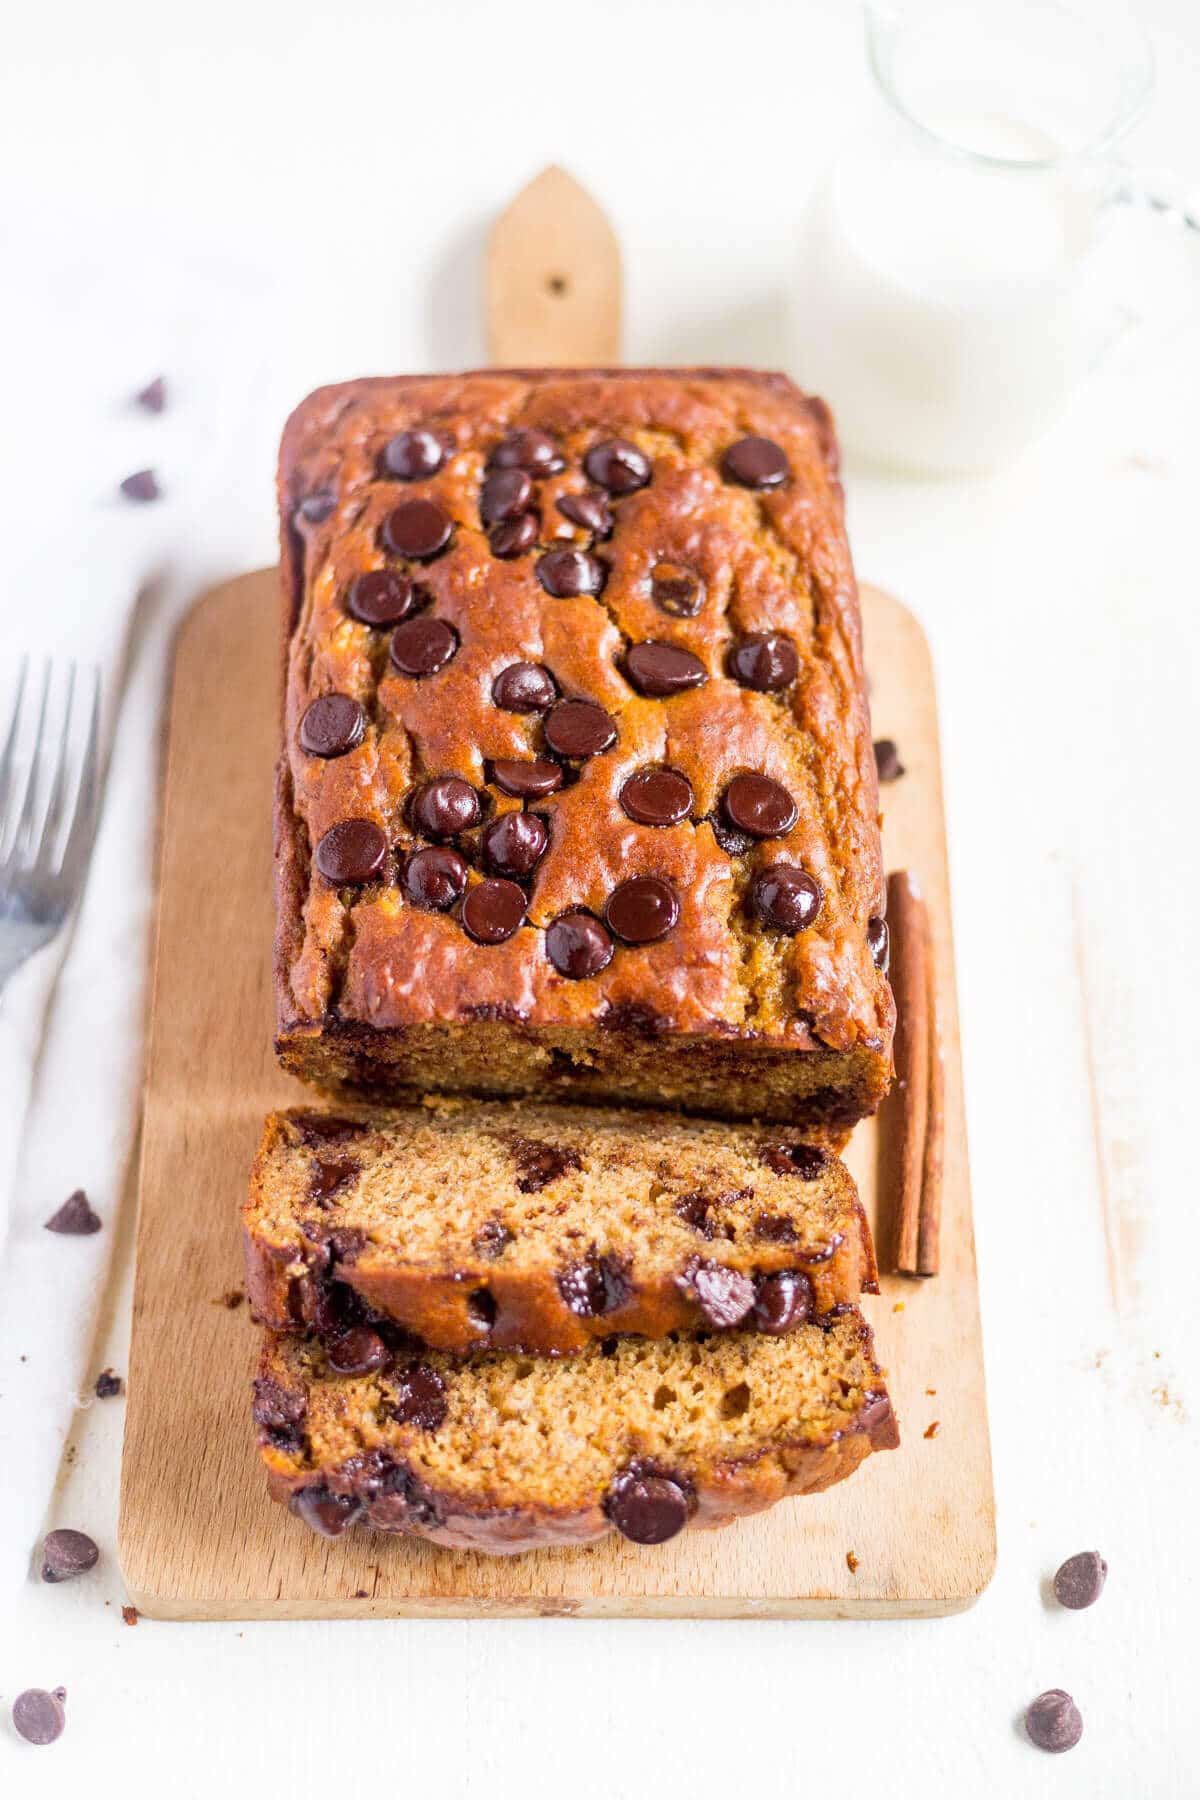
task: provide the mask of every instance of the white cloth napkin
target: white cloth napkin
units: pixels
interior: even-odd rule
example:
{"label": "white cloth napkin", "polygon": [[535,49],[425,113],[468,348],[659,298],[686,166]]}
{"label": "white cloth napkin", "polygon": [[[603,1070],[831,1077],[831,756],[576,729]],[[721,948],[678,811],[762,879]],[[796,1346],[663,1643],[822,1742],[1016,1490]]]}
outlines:
{"label": "white cloth napkin", "polygon": [[[66,931],[15,974],[0,995],[0,1470],[0,1597],[36,1568],[35,1545],[73,1412],[96,1378],[89,1361],[95,1317],[114,1244],[116,1217],[137,1121],[163,715],[174,629],[183,610],[210,582],[245,565],[234,520],[270,514],[269,441],[278,429],[278,407],[270,401],[264,431],[253,411],[265,342],[263,291],[239,271],[192,267],[173,259],[113,270],[99,245],[67,230],[33,257],[26,236],[21,262],[42,272],[22,293],[22,304],[38,309],[41,342],[53,317],[64,355],[55,371],[14,367],[0,483],[9,505],[8,566],[0,598],[0,676],[13,676],[21,651],[74,657],[101,668],[107,776],[94,852],[81,905]],[[45,1220],[80,1186],[104,1222],[96,1235],[74,1238],[45,1231]],[[164,499],[140,506],[117,496],[120,479],[143,466],[157,469]],[[158,417],[132,405],[132,395],[160,372],[168,383],[168,409]],[[227,471],[263,461],[263,480],[251,497],[231,491]],[[8,348],[20,347],[20,319]],[[0,707],[12,685],[0,679]]]}

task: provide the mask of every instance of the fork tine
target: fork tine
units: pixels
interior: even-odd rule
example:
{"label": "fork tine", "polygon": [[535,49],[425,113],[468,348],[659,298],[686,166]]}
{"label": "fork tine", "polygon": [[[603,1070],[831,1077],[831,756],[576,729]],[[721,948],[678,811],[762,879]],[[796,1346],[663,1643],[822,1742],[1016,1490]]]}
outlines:
{"label": "fork tine", "polygon": [[34,872],[39,875],[50,873],[56,866],[55,853],[72,767],[70,752],[70,736],[77,669],[74,659],[68,664],[68,683],[56,765],[51,792],[43,822]]}
{"label": "fork tine", "polygon": [[63,851],[60,872],[61,878],[68,888],[81,879],[90,851],[96,816],[99,776],[100,677],[98,667],[92,670],[92,693],[89,722],[74,810]]}
{"label": "fork tine", "polygon": [[39,791],[43,787],[46,763],[46,724],[51,684],[51,662],[45,663],[37,729],[26,784],[24,799],[8,862],[18,868],[27,860],[32,841]]}
{"label": "fork tine", "polygon": [[30,664],[28,654],[21,658],[15,701],[3,751],[0,755],[0,842],[3,841],[12,781],[12,774]]}

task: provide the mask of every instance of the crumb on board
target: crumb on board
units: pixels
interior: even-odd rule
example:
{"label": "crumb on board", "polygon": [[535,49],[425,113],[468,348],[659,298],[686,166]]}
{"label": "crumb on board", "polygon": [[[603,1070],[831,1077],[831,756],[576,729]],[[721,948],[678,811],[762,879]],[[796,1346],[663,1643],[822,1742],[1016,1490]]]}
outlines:
{"label": "crumb on board", "polygon": [[847,1567],[851,1573],[856,1572],[859,1566],[859,1557],[851,1550],[846,1552],[846,1561]]}
{"label": "crumb on board", "polygon": [[936,1396],[937,1392],[936,1388],[927,1387],[925,1391],[927,1396]]}
{"label": "crumb on board", "polygon": [[230,1311],[235,1310],[243,1304],[245,1297],[244,1291],[240,1289],[231,1289],[224,1292],[214,1303],[221,1305]]}
{"label": "crumb on board", "polygon": [[926,1429],[923,1435],[927,1439],[932,1439],[938,1437],[940,1430],[940,1421],[934,1419]]}
{"label": "crumb on board", "polygon": [[123,1605],[121,1610],[123,1622],[128,1626],[136,1626],[139,1622],[140,1614],[137,1608],[131,1605]]}
{"label": "crumb on board", "polygon": [[902,1301],[898,1301],[893,1304],[893,1312],[898,1313],[905,1310],[905,1303]]}

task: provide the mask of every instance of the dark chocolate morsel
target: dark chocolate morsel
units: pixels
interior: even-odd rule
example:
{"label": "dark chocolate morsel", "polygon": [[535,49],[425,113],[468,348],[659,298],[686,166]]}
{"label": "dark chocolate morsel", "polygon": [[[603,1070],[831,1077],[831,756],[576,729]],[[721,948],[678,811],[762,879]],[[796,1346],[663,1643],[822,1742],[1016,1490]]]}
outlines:
{"label": "dark chocolate morsel", "polygon": [[612,1255],[601,1255],[593,1248],[585,1258],[566,1267],[558,1276],[558,1287],[565,1304],[572,1313],[581,1318],[606,1316],[623,1306],[631,1293],[629,1280],[620,1262]]}
{"label": "dark chocolate morsel", "polygon": [[418,1363],[410,1366],[394,1378],[395,1393],[389,1409],[392,1417],[400,1424],[410,1424],[423,1431],[437,1431],[445,1420],[447,1407],[445,1382],[435,1370],[427,1365]]}
{"label": "dark chocolate morsel", "polygon": [[819,1146],[801,1143],[791,1144],[773,1144],[765,1146],[762,1153],[764,1163],[777,1173],[796,1176],[809,1181],[818,1179],[829,1164],[829,1154]]}
{"label": "dark chocolate morsel", "polygon": [[747,436],[728,447],[722,460],[722,472],[727,479],[751,489],[762,490],[778,487],[787,479],[789,472],[788,460],[782,449],[771,440],[760,436]]}
{"label": "dark chocolate morsel", "polygon": [[723,1264],[693,1259],[678,1282],[680,1287],[694,1299],[707,1323],[717,1329],[728,1329],[740,1324],[753,1309],[756,1297],[754,1281],[748,1276]]}
{"label": "dark chocolate morsel", "polygon": [[581,1157],[575,1149],[558,1144],[516,1136],[510,1141],[517,1172],[517,1188],[524,1193],[538,1192],[567,1173],[581,1168]]}
{"label": "dark chocolate morsel", "polygon": [[688,1496],[682,1484],[667,1476],[630,1468],[616,1477],[605,1502],[606,1514],[617,1530],[629,1540],[642,1545],[653,1545],[665,1542],[679,1533],[687,1523],[690,1508]]}
{"label": "dark chocolate morsel", "polygon": [[620,884],[610,895],[604,909],[604,922],[613,934],[628,944],[637,945],[658,941],[674,928],[679,919],[680,907],[678,897],[670,883],[657,877],[642,876],[632,878]]}
{"label": "dark chocolate morsel", "polygon": [[530,511],[495,525],[489,533],[488,542],[492,553],[499,559],[512,559],[530,549],[538,540],[540,525],[537,514]]}
{"label": "dark chocolate morsel", "polygon": [[518,930],[524,919],[527,904],[525,892],[510,879],[487,879],[470,888],[464,900],[461,915],[464,928],[475,941],[487,945],[496,945],[508,939]]}
{"label": "dark chocolate morsel", "polygon": [[308,754],[324,758],[338,757],[351,751],[362,742],[365,731],[365,716],[359,702],[350,695],[330,693],[320,696],[311,702],[301,719],[299,733],[300,747]]}
{"label": "dark chocolate morsel", "polygon": [[165,410],[167,398],[165,379],[159,375],[135,395],[135,401],[142,409],[154,414],[160,414]]}
{"label": "dark chocolate morsel", "polygon": [[483,1260],[494,1261],[498,1259],[513,1240],[513,1234],[500,1218],[494,1216],[484,1221],[475,1234],[472,1245]]}
{"label": "dark chocolate morsel", "polygon": [[365,883],[377,875],[382,867],[387,853],[387,840],[381,828],[372,821],[352,817],[329,828],[318,842],[315,855],[316,867],[323,877],[335,885],[353,885]]}
{"label": "dark chocolate morsel", "polygon": [[1105,1559],[1095,1551],[1078,1553],[1067,1559],[1056,1572],[1053,1584],[1055,1596],[1061,1605],[1071,1610],[1081,1610],[1091,1606],[1100,1598],[1106,1581],[1108,1569]]}
{"label": "dark chocolate morsel", "polygon": [[403,621],[393,632],[389,652],[390,661],[397,670],[413,678],[422,678],[434,674],[452,660],[459,647],[459,640],[454,628],[440,619],[427,614]]}
{"label": "dark chocolate morsel", "polygon": [[478,823],[481,816],[480,799],[474,788],[459,776],[443,776],[427,783],[419,790],[414,798],[411,811],[412,821],[418,830],[433,838],[450,838]]}
{"label": "dark chocolate morsel", "polygon": [[547,744],[555,754],[574,761],[605,751],[616,741],[617,733],[614,721],[605,710],[593,702],[582,700],[565,700],[554,706],[545,718],[544,731]]}
{"label": "dark chocolate morsel", "polygon": [[504,794],[519,798],[541,798],[557,790],[562,784],[563,772],[559,764],[545,759],[529,761],[498,759],[491,764],[491,778]]}
{"label": "dark chocolate morsel", "polygon": [[320,1535],[331,1539],[340,1537],[344,1531],[358,1520],[363,1510],[363,1502],[353,1495],[335,1495],[322,1484],[304,1486],[294,1493],[290,1502],[290,1510]]}
{"label": "dark chocolate morsel", "polygon": [[553,597],[563,598],[598,595],[604,588],[606,577],[606,566],[590,553],[576,548],[563,547],[548,551],[539,558],[536,565],[536,572],[543,589]]}
{"label": "dark chocolate morsel", "polygon": [[101,1229],[101,1220],[92,1208],[84,1190],[76,1189],[45,1224],[44,1228],[54,1233],[64,1235],[90,1235]]}
{"label": "dark chocolate morsel", "polygon": [[384,627],[399,624],[413,609],[417,592],[410,577],[388,568],[364,571],[354,579],[347,591],[345,602],[347,612],[360,622],[373,627]]}
{"label": "dark chocolate morsel", "polygon": [[47,1583],[58,1583],[72,1579],[96,1566],[99,1556],[98,1546],[89,1536],[77,1530],[61,1528],[50,1532],[44,1540],[42,1578]]}
{"label": "dark chocolate morsel", "polygon": [[811,926],[819,913],[823,896],[821,887],[806,871],[793,865],[778,863],[755,872],[750,891],[753,908],[762,920],[789,935],[793,935]]}
{"label": "dark chocolate morsel", "polygon": [[605,538],[611,533],[613,526],[612,512],[605,494],[595,492],[562,495],[556,500],[557,509],[565,518],[601,539]]}
{"label": "dark chocolate morsel", "polygon": [[766,1275],[758,1280],[753,1310],[755,1327],[760,1331],[772,1335],[782,1335],[807,1321],[814,1309],[814,1295],[811,1280],[804,1272],[784,1270]]}
{"label": "dark chocolate morsel", "polygon": [[636,772],[627,779],[620,791],[620,803],[627,816],[639,823],[659,827],[673,826],[688,817],[694,805],[694,794],[690,783],[684,775],[670,768],[646,768]]}
{"label": "dark chocolate morsel", "polygon": [[[118,1396],[122,1393],[124,1384],[121,1377],[117,1375],[110,1369],[106,1368],[98,1375],[94,1384],[94,1393],[99,1398],[106,1398]],[[240,1290],[230,1290],[230,1294],[240,1294]],[[230,1303],[227,1295],[226,1304]]]}
{"label": "dark chocolate morsel", "polygon": [[[147,469],[133,473],[120,482],[120,491],[124,497],[130,500],[143,503],[153,501],[160,497],[161,491],[154,471]],[[307,503],[301,502],[301,511]]]}
{"label": "dark chocolate morsel", "polygon": [[708,679],[708,672],[701,660],[690,651],[669,643],[650,640],[633,644],[626,654],[623,665],[626,676],[639,693],[653,697],[666,697],[703,685]]}
{"label": "dark chocolate morsel", "polygon": [[891,782],[903,776],[906,772],[901,760],[897,744],[891,738],[884,738],[875,741],[873,745],[878,779],[882,782]]}
{"label": "dark chocolate morsel", "polygon": [[429,560],[444,551],[451,539],[453,528],[452,520],[441,505],[432,499],[414,498],[402,502],[388,514],[383,527],[383,540],[386,548],[400,557],[418,560]]}
{"label": "dark chocolate morsel", "polygon": [[44,1746],[56,1741],[65,1727],[65,1707],[66,1689],[59,1687],[52,1691],[33,1688],[19,1693],[13,1702],[11,1712],[14,1727],[20,1737],[32,1745]]}
{"label": "dark chocolate morsel", "polygon": [[588,479],[615,495],[626,495],[650,483],[652,471],[650,461],[637,446],[626,440],[617,438],[603,441],[593,446],[584,456],[584,469]]}
{"label": "dark chocolate morsel", "polygon": [[510,811],[499,815],[484,829],[481,842],[485,862],[495,873],[521,880],[530,875],[545,852],[550,839],[545,821],[536,814],[520,811]]}
{"label": "dark chocolate morsel", "polygon": [[890,956],[890,935],[886,920],[878,915],[868,920],[867,933],[867,944],[875,964],[884,974],[888,971]]}
{"label": "dark chocolate morsel", "polygon": [[609,933],[597,918],[582,909],[567,912],[550,923],[545,934],[545,948],[547,957],[558,972],[570,979],[584,979],[600,973],[612,959],[614,947]]}
{"label": "dark chocolate morsel", "polygon": [[408,858],[404,868],[403,883],[405,894],[414,905],[433,910],[445,911],[460,898],[467,885],[467,865],[458,852],[446,845],[419,849]]}
{"label": "dark chocolate morsel", "polygon": [[1032,1701],[1026,1711],[1025,1722],[1028,1736],[1036,1746],[1050,1753],[1062,1753],[1076,1746],[1082,1737],[1083,1723],[1079,1710],[1071,1696],[1062,1689],[1052,1689],[1044,1692]]}
{"label": "dark chocolate morsel", "polygon": [[558,689],[549,671],[540,665],[526,662],[516,662],[501,670],[492,683],[491,696],[494,704],[504,710],[524,714],[544,712],[553,705],[558,695]]}
{"label": "dark chocolate morsel", "polygon": [[392,1358],[386,1342],[376,1331],[365,1325],[357,1325],[326,1341],[325,1350],[330,1367],[337,1373],[343,1375],[365,1375],[385,1368]]}
{"label": "dark chocolate morsel", "polygon": [[783,690],[795,680],[800,665],[793,640],[785,634],[773,630],[749,634],[734,644],[729,655],[729,672],[739,684],[754,691],[775,692]]}
{"label": "dark chocolate morsel", "polygon": [[677,617],[693,617],[701,610],[705,597],[703,584],[695,573],[683,566],[667,562],[659,562],[651,571],[651,595],[655,603],[662,611]]}
{"label": "dark chocolate morsel", "polygon": [[387,474],[406,481],[414,481],[431,477],[442,467],[446,457],[446,449],[443,443],[431,430],[411,429],[403,432],[392,438],[385,446],[382,458],[383,467]]}
{"label": "dark chocolate morsel", "polygon": [[484,525],[490,527],[512,519],[525,512],[533,498],[533,484],[528,473],[518,468],[501,468],[494,469],[485,477],[480,496],[480,515]]}
{"label": "dark chocolate morsel", "polygon": [[545,432],[534,428],[516,428],[508,432],[489,456],[489,467],[523,469],[536,479],[560,472],[566,465],[556,441]]}
{"label": "dark chocolate morsel", "polygon": [[745,773],[734,777],[726,790],[722,804],[725,815],[734,828],[754,838],[763,838],[784,835],[794,826],[798,813],[794,800],[785,788],[772,778],[757,773]]}
{"label": "dark chocolate morsel", "polygon": [[356,1159],[349,1157],[315,1157],[312,1162],[309,1171],[308,1194],[320,1206],[325,1205],[334,1195],[350,1185],[357,1175],[361,1174],[361,1165]]}

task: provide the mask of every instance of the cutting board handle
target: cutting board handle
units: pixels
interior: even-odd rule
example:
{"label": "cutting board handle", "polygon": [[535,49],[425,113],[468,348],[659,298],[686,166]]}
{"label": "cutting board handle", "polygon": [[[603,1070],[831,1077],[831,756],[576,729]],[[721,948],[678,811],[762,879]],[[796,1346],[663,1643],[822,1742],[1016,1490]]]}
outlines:
{"label": "cutting board handle", "polygon": [[610,366],[619,362],[622,282],[619,243],[605,214],[584,188],[558,166],[548,166],[520,192],[495,222],[488,245],[485,290],[486,329],[490,361],[504,367]]}

